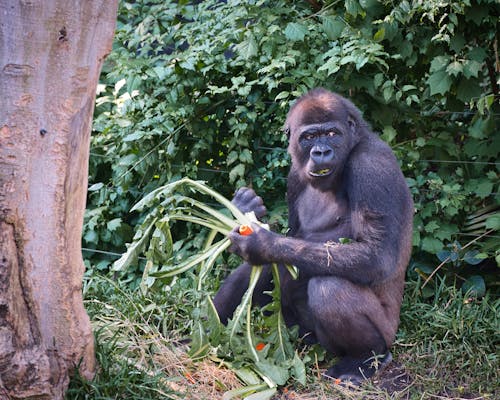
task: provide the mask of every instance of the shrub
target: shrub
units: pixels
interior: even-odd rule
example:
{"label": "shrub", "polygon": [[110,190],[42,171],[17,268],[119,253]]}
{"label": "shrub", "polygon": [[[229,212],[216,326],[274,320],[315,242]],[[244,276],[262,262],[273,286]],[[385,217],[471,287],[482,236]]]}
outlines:
{"label": "shrub", "polygon": [[[457,267],[487,263],[495,257],[500,264],[498,249],[499,210],[498,61],[498,4],[495,0],[398,2],[362,0],[312,2],[266,1],[205,1],[195,5],[185,1],[122,0],[115,45],[104,69],[94,124],[88,208],[84,230],[84,247],[122,253],[142,217],[140,213],[129,214],[130,207],[151,190],[184,176],[204,180],[228,197],[240,185],[252,185],[271,209],[270,221],[286,226],[284,195],[288,162],[286,140],[281,130],[290,101],[311,88],[321,85],[351,98],[397,154],[415,200],[414,260],[419,261],[419,273],[428,274],[445,250],[458,255],[444,270],[454,273]],[[112,258],[88,254],[100,269],[107,269]]]}

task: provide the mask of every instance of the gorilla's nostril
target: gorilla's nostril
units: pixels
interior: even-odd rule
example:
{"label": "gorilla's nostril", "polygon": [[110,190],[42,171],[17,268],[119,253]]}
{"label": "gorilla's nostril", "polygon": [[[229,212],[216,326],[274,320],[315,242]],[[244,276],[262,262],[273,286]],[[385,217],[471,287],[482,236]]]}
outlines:
{"label": "gorilla's nostril", "polygon": [[314,147],[311,151],[311,157],[314,159],[322,159],[329,158],[333,155],[333,151],[331,148],[327,147]]}

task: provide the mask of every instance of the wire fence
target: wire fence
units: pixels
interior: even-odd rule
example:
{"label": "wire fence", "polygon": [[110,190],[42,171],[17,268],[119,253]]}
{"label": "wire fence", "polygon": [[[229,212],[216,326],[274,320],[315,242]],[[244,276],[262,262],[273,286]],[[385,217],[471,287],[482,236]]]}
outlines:
{"label": "wire fence", "polygon": [[[448,164],[466,164],[489,165],[498,167],[500,170],[500,162],[467,161],[463,161],[422,159],[414,161],[415,162],[439,163]],[[212,168],[202,167],[198,167],[197,170],[202,172],[218,174],[225,174],[229,175],[230,171],[223,169]],[[423,188],[418,188],[419,193],[429,193],[434,192],[438,195],[440,191],[436,190]],[[460,192],[454,192],[449,194],[457,195],[458,194],[466,196],[476,194],[472,191],[462,191]],[[178,164],[174,163],[169,166],[181,170],[185,168],[185,164]],[[288,178],[285,176],[278,176],[273,179],[286,182]],[[500,192],[492,192],[485,197],[492,197],[500,195]],[[146,192],[141,192],[142,195],[146,195]],[[108,184],[108,187],[112,187],[114,185]],[[252,176],[256,176],[255,172]],[[253,178],[250,175],[249,178]],[[125,172],[122,176],[126,174]],[[118,181],[120,178],[118,176]]]}
{"label": "wire fence", "polygon": [[[485,161],[477,160],[449,160],[427,159],[412,160],[413,163],[444,164],[467,165],[473,165],[490,166],[500,168],[500,162]],[[171,138],[169,137],[162,140],[149,151],[144,156],[117,179],[118,180],[135,169],[141,163],[153,152]],[[435,116],[440,116],[446,114],[461,115],[466,117],[470,117],[474,114],[469,111],[459,112],[444,111],[434,112],[424,112],[420,114],[430,117]],[[96,253],[118,258],[123,254],[97,249],[83,247],[81,251],[92,253]],[[207,173],[222,174],[229,174],[230,171],[218,168],[198,167],[197,170]],[[256,151],[281,152],[285,153],[287,149],[283,147],[256,146]],[[441,191],[437,189],[429,189],[419,188],[418,193],[426,194],[435,192],[437,196],[441,195]],[[454,235],[466,237],[477,238],[481,234],[476,234],[464,232],[458,232]],[[451,195],[462,195],[466,196],[476,194],[472,191],[462,191],[458,192],[448,193]],[[101,154],[90,152],[91,157],[109,157],[109,155]],[[181,169],[185,168],[185,164],[171,164],[171,167]],[[493,192],[488,194],[485,198],[493,197],[500,195],[500,192]],[[500,236],[488,234],[483,236],[486,238],[500,239]],[[287,181],[287,176],[279,176],[274,179]],[[489,113],[495,117],[499,117],[500,113]],[[195,141],[199,139],[193,137],[187,139]],[[145,260],[144,256],[139,258]],[[144,195],[148,193],[141,193]]]}
{"label": "wire fence", "polygon": [[[84,252],[92,253],[101,254],[113,257],[117,259],[121,257],[124,254],[120,253],[114,252],[97,249],[94,249],[86,247],[82,247],[81,249],[83,253]],[[456,235],[461,236],[475,238],[481,237],[481,235],[480,234],[458,233]],[[500,236],[496,235],[483,235],[484,238],[496,239],[500,240]],[[148,259],[145,257],[139,256],[138,259],[146,261]]]}

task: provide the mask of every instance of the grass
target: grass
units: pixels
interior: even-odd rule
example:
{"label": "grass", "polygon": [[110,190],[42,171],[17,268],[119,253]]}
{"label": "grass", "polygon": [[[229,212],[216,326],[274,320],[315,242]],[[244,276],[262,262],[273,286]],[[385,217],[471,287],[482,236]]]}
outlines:
{"label": "grass", "polygon": [[399,339],[397,345],[407,350],[401,353],[401,357],[411,374],[418,382],[422,394],[441,396],[445,398],[497,398],[500,379],[499,357],[500,329],[499,313],[500,309],[500,300],[491,298],[489,294],[480,300],[471,298],[452,287],[447,286],[443,280],[436,283],[434,295],[427,301],[421,301],[415,291],[407,293],[403,310]]}
{"label": "grass", "polygon": [[[99,368],[94,379],[88,382],[76,375],[72,378],[66,399],[221,399],[224,392],[240,387],[241,383],[231,371],[210,360],[195,362],[189,359],[184,340],[189,332],[194,294],[180,280],[177,290],[159,292],[151,291],[147,296],[104,277],[92,276],[87,278],[84,291],[86,306],[91,317],[96,339],[96,352]],[[438,281],[432,296],[426,299],[421,298],[418,282],[410,282],[407,286],[401,317],[401,326],[393,350],[395,364],[372,382],[368,382],[359,388],[346,388],[318,378],[326,365],[318,364],[308,370],[307,386],[294,385],[281,389],[276,399],[287,400],[298,399],[496,399],[499,394],[497,387],[500,380],[498,347],[499,343],[499,321],[500,301],[487,296],[480,300],[468,298],[442,281]]]}

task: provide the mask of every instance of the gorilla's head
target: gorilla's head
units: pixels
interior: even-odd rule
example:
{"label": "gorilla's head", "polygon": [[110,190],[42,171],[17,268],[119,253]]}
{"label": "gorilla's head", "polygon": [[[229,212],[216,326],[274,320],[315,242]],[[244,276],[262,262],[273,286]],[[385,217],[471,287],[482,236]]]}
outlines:
{"label": "gorilla's head", "polygon": [[290,110],[286,120],[285,129],[289,137],[288,151],[292,159],[292,167],[298,174],[301,180],[307,182],[317,188],[326,190],[336,183],[340,177],[350,153],[359,140],[360,136],[358,127],[364,124],[359,112],[355,106],[346,99],[325,89],[319,88],[311,91],[299,98]]}

